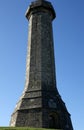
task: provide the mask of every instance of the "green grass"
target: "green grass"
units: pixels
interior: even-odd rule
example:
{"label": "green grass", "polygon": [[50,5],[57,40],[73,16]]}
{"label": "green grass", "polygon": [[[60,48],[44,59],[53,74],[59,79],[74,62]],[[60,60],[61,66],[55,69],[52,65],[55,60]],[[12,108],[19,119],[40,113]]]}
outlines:
{"label": "green grass", "polygon": [[22,127],[0,127],[0,130],[58,130],[56,129],[51,129],[39,128],[34,128]]}

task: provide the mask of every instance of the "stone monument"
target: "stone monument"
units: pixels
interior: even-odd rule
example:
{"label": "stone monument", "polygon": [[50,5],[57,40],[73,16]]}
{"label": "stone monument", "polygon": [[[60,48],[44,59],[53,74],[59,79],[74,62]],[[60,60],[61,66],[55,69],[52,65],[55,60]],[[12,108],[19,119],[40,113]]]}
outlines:
{"label": "stone monument", "polygon": [[33,2],[32,2],[27,11],[26,12],[26,17],[29,21],[29,26],[28,45],[28,50],[26,68],[26,78],[24,90],[21,97],[20,97],[19,101],[16,105],[16,107],[11,117],[10,126],[24,127],[29,126],[27,127],[32,127],[53,128],[67,130],[73,130],[69,112],[68,112],[64,102],[63,101],[57,89],[55,71],[54,51],[53,38],[52,25],[52,21],[56,18],[56,14],[53,7],[51,3],[45,0],[37,0]]}

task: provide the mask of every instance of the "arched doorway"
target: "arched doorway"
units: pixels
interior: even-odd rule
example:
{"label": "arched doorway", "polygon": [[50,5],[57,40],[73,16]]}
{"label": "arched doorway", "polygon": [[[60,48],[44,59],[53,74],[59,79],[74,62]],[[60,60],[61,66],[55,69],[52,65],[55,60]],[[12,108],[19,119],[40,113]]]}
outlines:
{"label": "arched doorway", "polygon": [[49,115],[49,128],[55,129],[56,128],[57,129],[61,128],[61,124],[60,119],[58,113],[53,113]]}
{"label": "arched doorway", "polygon": [[49,128],[55,128],[55,119],[53,115],[50,115],[49,118]]}

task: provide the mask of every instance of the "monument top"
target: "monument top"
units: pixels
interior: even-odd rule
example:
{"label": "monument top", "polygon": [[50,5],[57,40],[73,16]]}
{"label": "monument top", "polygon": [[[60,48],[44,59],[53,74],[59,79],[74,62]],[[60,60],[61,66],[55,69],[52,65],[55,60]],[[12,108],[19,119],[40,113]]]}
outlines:
{"label": "monument top", "polygon": [[36,0],[39,1],[45,1],[43,0]]}
{"label": "monument top", "polygon": [[45,0],[34,0],[32,1],[37,1],[41,2]]}
{"label": "monument top", "polygon": [[[25,14],[27,19],[29,20],[30,16],[35,12],[35,13],[38,12],[47,12],[51,15],[52,19],[53,20],[56,16],[55,10],[54,9],[51,3],[51,2],[44,0],[32,0],[33,2],[32,1],[26,12],[26,14]],[[36,10],[37,10],[37,11],[36,12]]]}

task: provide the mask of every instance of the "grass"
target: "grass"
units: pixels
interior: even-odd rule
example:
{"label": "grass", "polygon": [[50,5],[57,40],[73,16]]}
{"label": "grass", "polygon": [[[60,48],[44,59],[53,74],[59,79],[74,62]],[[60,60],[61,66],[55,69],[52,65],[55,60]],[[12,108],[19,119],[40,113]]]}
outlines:
{"label": "grass", "polygon": [[0,130],[58,130],[56,129],[51,129],[39,128],[34,128],[22,127],[0,127]]}

